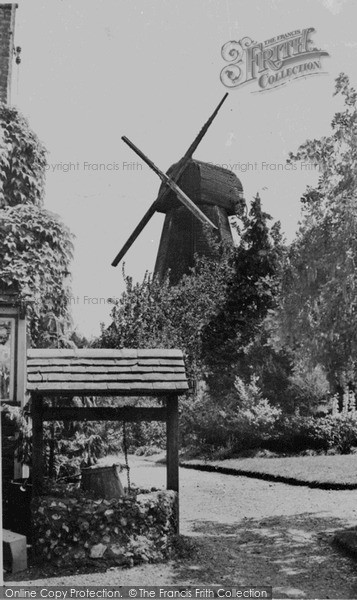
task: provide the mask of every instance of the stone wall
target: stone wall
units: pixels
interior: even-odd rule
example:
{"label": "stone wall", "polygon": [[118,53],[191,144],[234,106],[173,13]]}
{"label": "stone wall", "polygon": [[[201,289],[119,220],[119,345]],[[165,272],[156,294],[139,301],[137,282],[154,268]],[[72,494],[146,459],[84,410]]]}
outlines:
{"label": "stone wall", "polygon": [[103,561],[119,565],[131,566],[143,562],[157,562],[169,557],[176,529],[176,493],[171,491],[163,491],[135,494],[112,500],[96,499],[89,497],[80,490],[69,490],[62,487],[55,494],[43,496],[33,502],[32,510],[33,518],[33,539],[34,555],[40,562],[49,561],[60,566],[77,564],[81,566],[91,561]]}

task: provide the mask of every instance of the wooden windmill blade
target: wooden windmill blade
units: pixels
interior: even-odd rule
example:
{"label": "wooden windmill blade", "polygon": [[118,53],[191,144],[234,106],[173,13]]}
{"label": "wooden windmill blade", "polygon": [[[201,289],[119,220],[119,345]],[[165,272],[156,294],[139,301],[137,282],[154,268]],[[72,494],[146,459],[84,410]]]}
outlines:
{"label": "wooden windmill blade", "polygon": [[[228,93],[226,93],[212,114],[204,125],[195,139],[186,152],[182,159],[177,164],[174,171],[171,174],[170,179],[175,184],[184,172],[193,154],[209,128],[224,102],[228,96]],[[160,191],[158,196],[143,217],[124,245],[113,261],[112,266],[117,266],[149,221],[157,209],[157,204],[165,199],[172,187],[168,185],[164,189]]]}

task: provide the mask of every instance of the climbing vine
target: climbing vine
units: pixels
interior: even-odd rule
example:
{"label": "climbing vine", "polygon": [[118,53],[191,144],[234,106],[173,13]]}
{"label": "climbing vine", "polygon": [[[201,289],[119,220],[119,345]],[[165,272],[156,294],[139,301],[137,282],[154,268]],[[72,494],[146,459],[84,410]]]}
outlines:
{"label": "climbing vine", "polygon": [[25,118],[14,108],[0,105],[0,283],[4,286],[14,286],[18,289],[20,297],[27,305],[29,332],[34,346],[66,346],[70,322],[69,301],[70,296],[69,277],[69,268],[73,250],[71,233],[58,216],[43,209],[45,175],[46,169],[46,150],[35,134],[30,128]]}
{"label": "climbing vine", "polygon": [[7,206],[14,206],[18,204],[33,204],[37,206],[42,206],[44,193],[46,158],[46,150],[30,127],[27,121],[15,108],[0,104],[0,208]]}

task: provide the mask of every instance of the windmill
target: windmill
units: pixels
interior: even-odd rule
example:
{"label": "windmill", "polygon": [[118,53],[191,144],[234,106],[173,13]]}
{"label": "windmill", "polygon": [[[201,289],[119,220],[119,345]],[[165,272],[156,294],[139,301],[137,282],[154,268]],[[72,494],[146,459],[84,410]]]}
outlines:
{"label": "windmill", "polygon": [[212,251],[207,228],[215,231],[221,241],[233,242],[229,219],[233,215],[241,215],[244,208],[243,189],[239,180],[232,171],[212,164],[199,161],[192,158],[193,154],[206,133],[228,95],[227,92],[193,142],[179,162],[171,166],[165,174],[138,148],[124,135],[122,139],[160,178],[162,183],[157,197],[114,260],[111,265],[117,266],[156,211],[166,214],[155,266],[155,275],[161,278],[170,270],[170,281],[174,284],[193,266],[195,254],[210,255]]}

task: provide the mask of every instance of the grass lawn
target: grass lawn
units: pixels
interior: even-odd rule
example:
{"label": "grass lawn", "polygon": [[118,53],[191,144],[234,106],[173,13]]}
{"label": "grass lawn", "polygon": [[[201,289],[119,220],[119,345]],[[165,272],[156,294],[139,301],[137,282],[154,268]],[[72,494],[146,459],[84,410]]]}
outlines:
{"label": "grass lawn", "polygon": [[309,483],[326,484],[333,484],[333,488],[339,485],[357,488],[357,453],[348,455],[334,455],[304,456],[273,458],[241,458],[212,461],[196,460],[183,461],[183,466],[191,467],[195,465],[205,466],[221,469],[225,472],[232,470],[240,474],[255,475],[279,480],[281,478]]}

